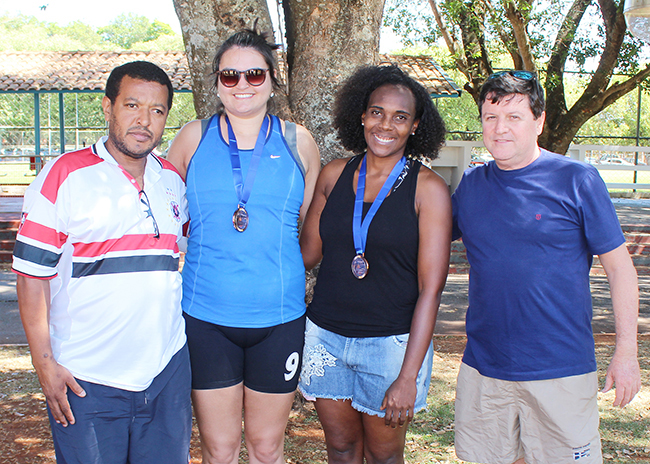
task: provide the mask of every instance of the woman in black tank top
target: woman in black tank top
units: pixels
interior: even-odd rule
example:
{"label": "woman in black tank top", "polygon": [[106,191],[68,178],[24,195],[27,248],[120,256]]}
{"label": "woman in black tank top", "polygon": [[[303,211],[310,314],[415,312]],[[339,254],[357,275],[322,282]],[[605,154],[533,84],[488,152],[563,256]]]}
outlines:
{"label": "woman in black tank top", "polygon": [[[324,429],[330,462],[363,463],[364,456],[369,462],[403,462],[406,427],[416,411],[424,406],[431,368],[431,339],[448,269],[451,229],[451,205],[448,188],[443,179],[421,164],[418,159],[435,159],[444,141],[445,127],[426,90],[395,66],[372,66],[359,69],[344,85],[338,94],[334,111],[334,123],[343,147],[360,155],[347,159],[336,159],[322,169],[300,239],[305,266],[309,270],[321,262],[313,300],[307,312],[309,318],[300,388],[305,396],[313,398]],[[392,346],[402,344],[403,353],[396,358]]]}

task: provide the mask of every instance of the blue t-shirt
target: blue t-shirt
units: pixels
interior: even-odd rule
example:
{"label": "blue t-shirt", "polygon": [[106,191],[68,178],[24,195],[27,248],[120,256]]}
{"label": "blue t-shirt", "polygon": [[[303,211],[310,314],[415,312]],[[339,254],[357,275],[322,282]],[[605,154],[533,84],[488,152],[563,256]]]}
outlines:
{"label": "blue t-shirt", "polygon": [[543,150],[539,158],[522,169],[507,171],[499,169],[493,161],[484,166],[467,170],[452,199],[454,214],[454,240],[462,236],[470,266],[469,303],[466,319],[468,341],[463,361],[488,377],[516,381],[552,379],[596,371],[593,334],[591,325],[592,311],[589,275],[593,257],[613,250],[625,242],[616,214],[603,180],[592,166]]}
{"label": "blue t-shirt", "polygon": [[[194,318],[229,327],[255,328],[272,326],[292,321],[305,314],[305,271],[298,241],[298,218],[304,195],[305,182],[302,172],[281,132],[280,120],[273,115],[271,124],[250,196],[246,206],[251,221],[244,232],[238,232],[233,226],[232,218],[239,201],[235,191],[228,143],[222,138],[218,116],[212,118],[204,136],[188,167],[187,174],[187,195],[190,217],[190,231],[183,273],[183,310]],[[253,150],[240,150],[243,180],[247,175]]]}

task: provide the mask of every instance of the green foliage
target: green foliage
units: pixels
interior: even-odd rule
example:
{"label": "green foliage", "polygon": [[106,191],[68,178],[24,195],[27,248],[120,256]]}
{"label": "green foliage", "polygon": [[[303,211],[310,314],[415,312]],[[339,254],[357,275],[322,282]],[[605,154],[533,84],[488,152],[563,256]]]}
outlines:
{"label": "green foliage", "polygon": [[[638,95],[638,89],[627,94],[586,122],[580,129],[578,133],[580,143],[600,143],[618,145],[635,145]],[[642,116],[650,113],[650,92],[642,90],[641,101],[641,116],[639,131],[639,137],[650,137],[650,119]],[[640,145],[647,146],[648,142],[642,140]],[[611,138],[603,140],[605,136]],[[585,139],[588,135],[590,138]]]}
{"label": "green foliage", "polygon": [[115,44],[124,49],[131,49],[136,43],[153,41],[164,35],[171,35],[173,32],[170,26],[156,20],[151,22],[146,17],[133,14],[134,13],[127,13],[119,16],[107,26],[99,28],[98,31],[104,41]]}
{"label": "green foliage", "polygon": [[389,27],[402,39],[403,44],[407,47],[415,47],[424,44],[427,46],[433,46],[437,38],[435,26],[435,20],[432,15],[428,4],[426,0],[414,0],[410,2],[401,2],[398,0],[388,0],[385,5],[385,13],[383,17],[383,22],[384,26]]}
{"label": "green foliage", "polygon": [[[492,59],[495,52],[502,55],[506,49],[498,33],[500,29],[506,37],[513,38],[513,32],[505,13],[504,6],[508,2],[480,2],[473,0],[439,0],[438,6],[450,32],[462,45],[460,25],[468,32],[476,32],[480,26],[485,34],[487,48]],[[572,0],[556,0],[536,1],[512,0],[528,24],[527,31],[534,55],[538,63],[545,63],[549,58],[559,28],[573,2]],[[409,47],[419,44],[434,45],[440,32],[433,16],[428,0],[414,0],[410,2],[404,2],[400,0],[386,0],[384,25],[391,28],[403,40],[405,45]],[[605,42],[605,31],[601,11],[595,1],[586,10],[569,51],[569,69],[583,71],[593,68],[594,60],[599,58],[602,53]],[[619,58],[619,63],[615,72],[629,74],[639,71],[639,60],[647,56],[649,46],[627,33]]]}
{"label": "green foliage", "polygon": [[32,16],[19,15],[11,16],[5,14],[0,16],[0,50],[7,51],[30,51],[63,50],[73,51],[134,49],[141,50],[184,50],[182,37],[174,33],[170,26],[157,20],[151,21],[145,17],[132,14],[124,14],[115,19],[110,25],[96,30],[80,21],[76,21],[64,26],[53,23],[43,22]]}
{"label": "green foliage", "polygon": [[7,15],[0,15],[0,50],[9,51],[33,51],[56,50],[94,50],[103,49],[101,37],[88,26],[78,22],[74,22],[67,26],[59,26],[55,24],[40,21],[34,17],[19,15],[14,17]]}
{"label": "green foliage", "polygon": [[[98,138],[106,134],[106,126],[101,106],[103,92],[64,94],[64,107],[66,152],[96,143]],[[5,153],[20,153],[26,150],[33,152],[35,140],[34,133],[34,97],[30,94],[0,94],[0,149]],[[41,153],[57,155],[60,150],[58,93],[45,93],[40,95],[41,141]],[[166,128],[161,142],[158,148],[160,152],[165,152],[179,129],[186,123],[196,118],[193,103],[193,98],[191,92],[175,92],[174,103],[167,120]]]}
{"label": "green foliage", "polygon": [[32,95],[28,94],[14,94],[16,95],[2,93],[0,96],[0,126],[22,126],[33,125],[34,112],[33,107],[34,99]]}
{"label": "green foliage", "polygon": [[143,42],[138,42],[132,45],[132,50],[149,51],[157,51],[180,50],[184,50],[184,46],[182,37],[176,33],[171,35],[163,35],[154,40]]}
{"label": "green foliage", "polygon": [[439,98],[435,100],[438,110],[446,124],[449,140],[463,140],[474,139],[467,133],[475,133],[480,137],[482,129],[477,106],[469,93],[463,92],[460,98]]}
{"label": "green foliage", "polygon": [[194,106],[192,92],[175,92],[174,97],[173,105],[167,119],[166,128],[161,143],[158,148],[162,152],[166,152],[179,129],[185,124],[197,118]]}

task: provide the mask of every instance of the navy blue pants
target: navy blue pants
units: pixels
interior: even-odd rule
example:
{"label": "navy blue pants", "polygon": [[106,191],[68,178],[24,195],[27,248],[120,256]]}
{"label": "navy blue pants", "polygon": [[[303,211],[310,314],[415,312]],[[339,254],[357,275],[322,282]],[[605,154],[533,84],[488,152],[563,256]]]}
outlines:
{"label": "navy blue pants", "polygon": [[138,393],[77,380],[87,393],[82,399],[69,390],[68,397],[76,423],[65,427],[55,422],[48,408],[48,412],[58,464],[188,464],[192,420],[191,399],[191,378],[187,344],[180,350],[146,390]]}

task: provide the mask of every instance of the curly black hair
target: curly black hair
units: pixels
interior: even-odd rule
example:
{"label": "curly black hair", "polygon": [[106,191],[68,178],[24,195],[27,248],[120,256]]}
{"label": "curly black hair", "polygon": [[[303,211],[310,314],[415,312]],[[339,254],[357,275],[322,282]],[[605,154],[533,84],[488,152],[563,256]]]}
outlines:
{"label": "curly black hair", "polygon": [[424,87],[395,65],[382,65],[361,67],[351,76],[347,80],[336,96],[333,113],[333,125],[338,132],[338,137],[345,148],[355,153],[363,153],[367,148],[361,116],[366,111],[370,96],[377,88],[386,85],[402,86],[410,90],[414,97],[416,106],[415,119],[419,119],[419,124],[414,135],[409,136],[405,149],[405,154],[412,157],[422,157],[431,160],[437,158],[439,149],[444,145],[446,130],[444,122],[433,103],[430,96]]}

